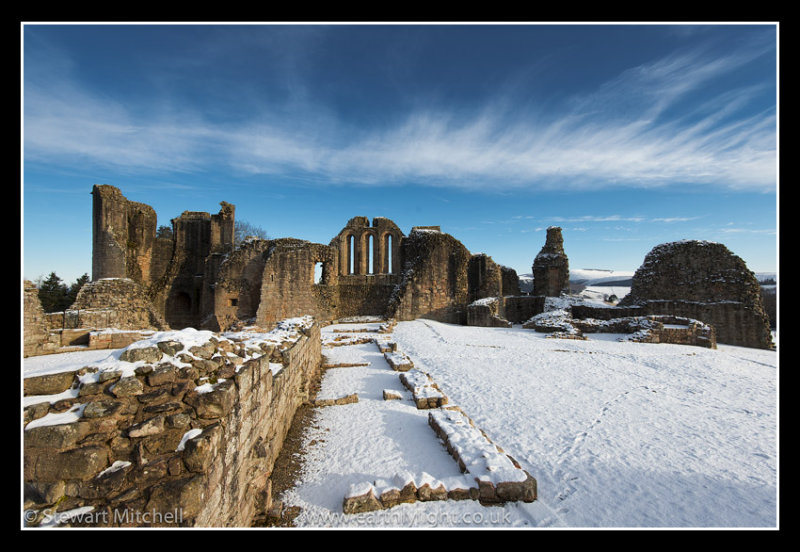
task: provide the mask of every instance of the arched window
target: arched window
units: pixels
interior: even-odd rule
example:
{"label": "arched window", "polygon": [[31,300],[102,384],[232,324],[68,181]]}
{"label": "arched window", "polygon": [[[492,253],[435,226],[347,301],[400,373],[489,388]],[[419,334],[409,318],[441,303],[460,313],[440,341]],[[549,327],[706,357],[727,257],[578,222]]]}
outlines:
{"label": "arched window", "polygon": [[350,235],[347,239],[347,258],[348,274],[354,274],[355,270],[354,248],[355,242],[354,236]]}
{"label": "arched window", "polygon": [[385,241],[384,256],[385,261],[386,273],[392,274],[393,271],[392,260],[392,235],[388,233],[385,237]]}
{"label": "arched window", "polygon": [[375,256],[374,254],[375,244],[374,235],[370,234],[367,239],[368,264],[367,267],[367,274],[374,274],[375,272],[374,260]]}

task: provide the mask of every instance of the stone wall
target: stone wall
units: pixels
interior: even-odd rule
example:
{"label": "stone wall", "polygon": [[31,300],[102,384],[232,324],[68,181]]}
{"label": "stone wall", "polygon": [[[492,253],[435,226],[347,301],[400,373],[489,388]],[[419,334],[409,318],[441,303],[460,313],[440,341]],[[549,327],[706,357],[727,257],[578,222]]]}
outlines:
{"label": "stone wall", "polygon": [[34,356],[56,351],[60,345],[60,337],[52,336],[49,329],[47,316],[44,312],[38,294],[38,290],[32,282],[25,280],[23,284],[23,357]]}
{"label": "stone wall", "polygon": [[204,321],[203,328],[215,331],[225,330],[239,321],[255,320],[261,299],[262,281],[266,259],[272,242],[267,240],[251,240],[245,242],[229,255],[221,265],[216,278],[213,290],[213,313],[211,319]]}
{"label": "stone wall", "polygon": [[72,307],[63,313],[63,328],[111,328],[127,330],[156,329],[164,329],[168,326],[161,315],[153,306],[143,288],[132,279],[122,278],[108,278],[86,283],[80,290]]}
{"label": "stone wall", "polygon": [[544,311],[545,303],[545,296],[506,296],[480,299],[467,306],[467,325],[471,326],[494,327],[510,327],[514,324],[521,324]]}
{"label": "stone wall", "polygon": [[769,320],[763,308],[759,283],[742,259],[732,253],[722,244],[693,239],[657,245],[646,257],[642,265],[633,276],[630,294],[620,302],[620,306],[639,306],[649,314],[662,314],[697,319],[714,326],[718,342],[749,347],[768,348],[772,346]]}
{"label": "stone wall", "polygon": [[511,327],[512,324],[500,314],[502,298],[493,297],[489,298],[481,299],[470,304],[467,308],[467,319],[466,323],[468,326],[491,327]]}
{"label": "stone wall", "polygon": [[515,270],[498,264],[488,255],[481,253],[471,255],[468,270],[469,298],[471,302],[490,297],[520,296],[519,279]]}
{"label": "stone wall", "polygon": [[544,312],[545,306],[545,296],[524,296],[518,295],[503,298],[503,316],[512,323],[521,324],[538,314]]}
{"label": "stone wall", "polygon": [[502,285],[501,287],[503,296],[519,296],[521,293],[519,277],[514,269],[501,265],[500,264]]}
{"label": "stone wall", "polygon": [[34,284],[26,281],[24,285],[23,338],[24,342],[23,353],[24,357],[89,349],[123,348],[155,330],[167,328],[164,321],[154,309],[138,284],[127,278],[113,278],[86,283],[80,291],[72,308],[62,312],[44,313],[38,297],[38,291]]}
{"label": "stone wall", "polygon": [[[265,262],[261,282],[260,297],[256,320],[259,325],[268,326],[278,320],[293,317],[309,315],[322,320],[336,319],[337,291],[338,276],[333,268],[338,264],[338,252],[334,247],[288,238],[271,241]],[[314,272],[316,263],[321,263],[329,268],[323,271],[322,281],[317,285],[314,281]]]}
{"label": "stone wall", "polygon": [[471,255],[468,267],[469,297],[470,302],[485,298],[503,296],[503,278],[501,267],[495,263],[490,256],[483,253]]}
{"label": "stone wall", "polygon": [[402,279],[390,301],[389,308],[389,316],[398,320],[411,320],[422,317],[437,320],[442,322],[462,324],[466,323],[466,307],[469,302],[468,275],[468,267],[471,255],[463,244],[448,234],[432,229],[415,228],[401,244],[401,257],[403,261]]}
{"label": "stone wall", "polygon": [[357,275],[339,276],[338,283],[338,300],[336,310],[337,318],[360,316],[382,316],[386,314],[389,301],[397,285],[400,281],[400,276],[395,274],[375,274],[371,275]]}
{"label": "stone wall", "polygon": [[[630,341],[642,343],[659,343],[697,346],[716,349],[717,343],[715,328],[699,320],[662,314],[644,315],[642,309],[634,308],[595,307],[583,305],[574,305],[569,309],[560,309],[547,311],[535,316],[523,324],[523,328],[550,334],[548,337],[567,339],[586,339],[585,334],[601,333],[616,334],[625,334],[619,341]],[[597,314],[597,319],[588,315]]]}
{"label": "stone wall", "polygon": [[[309,398],[309,390],[320,374],[321,346],[319,326],[306,318],[281,327],[276,339],[265,336],[260,342],[197,332],[203,339],[183,343],[168,332],[130,346],[122,353],[120,365],[25,379],[24,479],[27,520],[35,524],[54,514],[63,524],[97,526],[156,526],[249,527],[255,515],[270,508],[271,486],[269,477],[297,407]],[[53,393],[70,397],[51,403]],[[61,417],[56,424],[47,421],[57,414]]]}

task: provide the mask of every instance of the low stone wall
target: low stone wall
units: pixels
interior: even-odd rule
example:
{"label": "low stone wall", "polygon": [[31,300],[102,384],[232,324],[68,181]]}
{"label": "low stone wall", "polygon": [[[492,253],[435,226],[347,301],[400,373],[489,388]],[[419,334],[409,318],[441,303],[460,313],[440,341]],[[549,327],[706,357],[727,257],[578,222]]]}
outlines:
{"label": "low stone wall", "polygon": [[404,387],[411,392],[417,409],[434,409],[442,407],[448,403],[448,399],[431,377],[426,373],[416,369],[411,369],[400,374],[400,380]]}
{"label": "low stone wall", "polygon": [[127,331],[110,328],[97,329],[89,328],[78,328],[68,329],[52,329],[47,332],[47,341],[52,347],[36,351],[26,356],[36,356],[44,354],[71,352],[83,350],[121,349],[154,333],[152,330],[135,330]]}
{"label": "low stone wall", "polygon": [[457,407],[441,407],[431,411],[428,417],[429,424],[458,465],[463,475],[439,480],[427,474],[397,473],[390,479],[352,485],[343,501],[342,509],[345,514],[356,514],[386,509],[406,503],[452,500],[477,500],[483,505],[497,505],[509,502],[534,502],[537,498],[537,481],[512,458],[496,445]]}
{"label": "low stone wall", "polygon": [[88,283],[82,287],[72,308],[62,312],[44,313],[35,285],[29,281],[24,282],[23,328],[25,357],[64,352],[71,352],[74,348],[95,349],[122,348],[159,329],[165,329],[166,325],[138,284],[128,278],[110,278]]}
{"label": "low stone wall", "polygon": [[448,451],[458,464],[462,472],[473,474],[479,490],[477,499],[483,504],[498,504],[515,501],[532,502],[537,499],[537,481],[521,467],[518,462],[493,443],[484,432],[477,428],[472,420],[457,407],[434,410],[429,415],[429,424],[444,443]]}
{"label": "low stone wall", "polygon": [[503,298],[503,310],[504,318],[515,324],[521,324],[536,315],[544,312],[546,298],[543,296],[528,296],[523,295],[519,296],[508,296]]}
{"label": "low stone wall", "polygon": [[38,296],[38,290],[34,283],[26,280],[23,284],[23,357],[33,356],[55,352],[60,345],[60,338],[50,335],[47,318]]}
{"label": "low stone wall", "polygon": [[24,470],[26,521],[35,524],[54,520],[72,526],[147,526],[248,527],[256,515],[269,509],[271,498],[270,475],[297,408],[309,397],[309,390],[320,375],[321,343],[318,324],[305,322],[257,342],[245,338],[216,336],[193,346],[169,339],[143,347],[139,342],[124,350],[119,368],[104,366],[25,380]]}
{"label": "low stone wall", "polygon": [[521,324],[544,311],[545,301],[545,296],[508,296],[504,297],[495,297],[480,299],[467,306],[467,325],[485,327],[510,327],[514,324]]}
{"label": "low stone wall", "polygon": [[585,319],[608,320],[619,318],[641,316],[648,313],[640,307],[635,306],[629,307],[618,307],[614,306],[604,307],[588,305],[573,305],[571,308],[571,314],[573,319]]}
{"label": "low stone wall", "polygon": [[499,314],[502,298],[496,297],[477,300],[467,306],[467,326],[492,327],[505,327],[507,328],[512,326],[511,322],[505,319]]}
{"label": "low stone wall", "polygon": [[410,370],[414,367],[413,362],[403,353],[396,351],[396,344],[393,344],[394,346],[387,344],[385,347],[389,349],[383,353],[385,359],[391,368],[395,371],[402,372],[406,372]]}

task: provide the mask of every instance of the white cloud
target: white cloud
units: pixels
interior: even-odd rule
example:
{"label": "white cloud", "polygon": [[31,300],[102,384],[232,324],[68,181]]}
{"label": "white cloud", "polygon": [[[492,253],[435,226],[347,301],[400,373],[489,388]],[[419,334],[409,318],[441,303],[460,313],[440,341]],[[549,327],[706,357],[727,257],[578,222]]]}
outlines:
{"label": "white cloud", "polygon": [[608,187],[660,187],[675,183],[772,192],[777,184],[776,119],[773,109],[737,118],[758,90],[752,86],[726,92],[675,118],[664,117],[681,100],[718,76],[728,74],[758,54],[741,51],[715,58],[692,54],[672,56],[628,70],[590,94],[568,102],[569,110],[560,114],[516,112],[503,101],[488,105],[484,111],[468,116],[439,111],[411,113],[401,125],[356,132],[321,107],[310,108],[308,117],[295,104],[284,121],[275,113],[238,126],[209,123],[202,114],[186,110],[160,110],[150,116],[76,86],[64,75],[44,85],[41,78],[26,84],[24,132],[25,160],[46,163],[80,163],[130,172],[200,172],[217,163],[228,170],[252,174],[293,175],[299,172],[321,182],[337,184],[386,185],[406,183],[475,189],[596,189]]}
{"label": "white cloud", "polygon": [[720,229],[721,232],[726,233],[736,233],[740,234],[744,233],[751,234],[765,234],[776,235],[777,231],[774,229],[760,229],[738,228],[734,228],[729,227]]}

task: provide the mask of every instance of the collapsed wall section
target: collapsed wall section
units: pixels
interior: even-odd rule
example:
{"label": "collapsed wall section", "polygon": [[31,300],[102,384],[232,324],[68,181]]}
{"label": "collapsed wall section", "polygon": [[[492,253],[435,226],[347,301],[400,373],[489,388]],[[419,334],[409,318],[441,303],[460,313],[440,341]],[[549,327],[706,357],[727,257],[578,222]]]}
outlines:
{"label": "collapsed wall section", "polygon": [[63,313],[64,321],[63,328],[113,328],[127,330],[154,329],[166,329],[166,324],[162,316],[155,309],[141,286],[133,280],[125,278],[111,278],[87,282],[80,290],[72,307]]}
{"label": "collapsed wall section", "polygon": [[153,306],[139,284],[128,278],[107,278],[84,284],[71,308],[61,312],[44,313],[34,284],[26,281],[24,291],[24,313],[23,326],[24,344],[23,353],[24,357],[73,351],[79,349],[97,349],[122,348],[156,330],[166,329],[166,323]]}
{"label": "collapsed wall section", "polygon": [[529,320],[533,317],[544,312],[546,298],[542,296],[508,296],[504,297],[490,297],[477,300],[467,306],[467,325],[485,327],[509,327],[513,324],[521,324]]}
{"label": "collapsed wall section", "polygon": [[[271,486],[269,478],[297,407],[308,398],[312,383],[319,378],[321,347],[319,327],[309,319],[288,321],[269,334],[216,336],[209,332],[166,332],[127,347],[117,364],[25,379],[24,482],[27,520],[58,522],[75,526],[147,526],[248,527],[256,515],[270,508]],[[65,398],[52,402],[54,393]]]}

